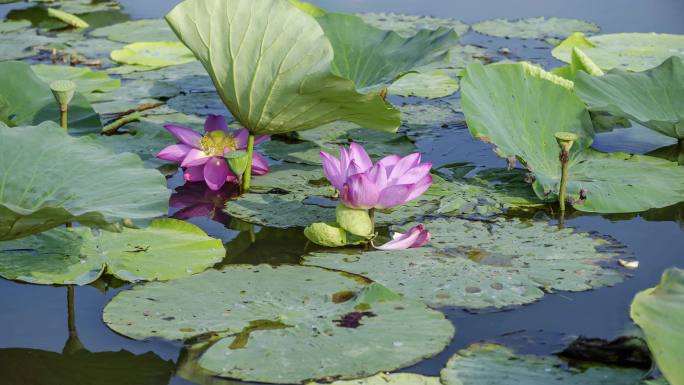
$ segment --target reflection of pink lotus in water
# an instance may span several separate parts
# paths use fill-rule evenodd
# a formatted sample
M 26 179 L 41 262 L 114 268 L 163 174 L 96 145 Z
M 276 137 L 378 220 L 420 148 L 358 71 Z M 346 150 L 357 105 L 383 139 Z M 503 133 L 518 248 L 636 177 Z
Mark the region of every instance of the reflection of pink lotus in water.
M 181 209 L 171 216 L 172 218 L 184 220 L 195 217 L 207 217 L 217 222 L 225 224 L 229 222 L 231 217 L 223 211 L 226 202 L 232 198 L 239 196 L 239 185 L 232 183 L 225 184 L 221 189 L 215 190 L 210 189 L 203 183 L 189 183 L 182 186 L 178 187 L 172 195 L 169 203 L 170 207 Z

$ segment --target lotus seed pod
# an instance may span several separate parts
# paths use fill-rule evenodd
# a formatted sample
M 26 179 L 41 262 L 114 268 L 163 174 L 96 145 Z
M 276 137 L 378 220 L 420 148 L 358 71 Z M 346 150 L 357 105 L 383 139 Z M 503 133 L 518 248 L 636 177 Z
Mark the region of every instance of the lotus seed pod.
M 578 138 L 576 134 L 569 132 L 557 132 L 555 135 L 557 142 L 561 149 L 565 152 L 569 152 L 574 143 Z
M 74 82 L 67 80 L 57 80 L 50 83 L 50 87 L 55 98 L 59 105 L 61 110 L 65 110 L 75 94 L 76 86 Z

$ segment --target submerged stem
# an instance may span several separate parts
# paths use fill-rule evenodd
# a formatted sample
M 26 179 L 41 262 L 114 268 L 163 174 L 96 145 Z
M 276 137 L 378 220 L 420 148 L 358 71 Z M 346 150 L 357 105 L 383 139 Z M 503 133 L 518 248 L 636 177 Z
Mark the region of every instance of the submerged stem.
M 255 138 L 253 134 L 250 133 L 248 141 L 247 152 L 247 165 L 245 173 L 243 177 L 242 186 L 242 193 L 249 193 L 250 189 L 251 178 L 252 170 L 252 162 L 254 146 L 254 142 Z

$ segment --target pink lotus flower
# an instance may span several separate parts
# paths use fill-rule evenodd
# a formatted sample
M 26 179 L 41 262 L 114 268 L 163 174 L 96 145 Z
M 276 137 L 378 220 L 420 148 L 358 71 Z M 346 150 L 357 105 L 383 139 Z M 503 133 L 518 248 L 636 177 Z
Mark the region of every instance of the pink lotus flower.
M 225 183 L 237 180 L 237 176 L 232 172 L 223 156 L 230 151 L 247 149 L 249 131 L 244 128 L 230 133 L 224 117 L 217 115 L 209 115 L 205 122 L 205 132 L 204 136 L 189 128 L 177 125 L 166 125 L 165 128 L 180 141 L 180 143 L 166 147 L 157 154 L 157 158 L 174 162 L 180 164 L 184 171 L 183 176 L 186 181 L 193 182 L 199 182 L 204 181 L 211 190 L 219 190 Z M 269 169 L 267 160 L 255 152 L 253 156 L 252 169 L 252 175 L 264 175 L 268 173 Z M 256 136 L 255 145 L 267 140 L 270 136 Z
M 430 240 L 430 233 L 420 224 L 410 229 L 407 233 L 401 233 L 395 232 L 392 236 L 392 240 L 380 246 L 373 246 L 377 249 L 382 250 L 398 250 L 421 247 L 427 244 Z
M 421 154 L 415 153 L 402 157 L 395 155 L 390 155 L 383 158 L 374 164 L 365 150 L 361 145 L 352 142 L 348 151 L 342 146 L 340 160 L 325 152 L 320 153 L 325 175 L 332 185 L 339 191 L 341 200 L 347 207 L 359 209 L 379 208 L 379 209 L 395 207 L 417 198 L 431 186 L 432 178 L 429 173 L 432 163 L 421 163 Z

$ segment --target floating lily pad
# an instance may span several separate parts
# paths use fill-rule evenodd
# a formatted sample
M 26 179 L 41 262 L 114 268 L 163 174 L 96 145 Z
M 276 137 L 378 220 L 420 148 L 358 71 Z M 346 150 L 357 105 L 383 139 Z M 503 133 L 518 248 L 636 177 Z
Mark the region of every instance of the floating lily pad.
M 439 101 L 436 103 L 409 104 L 399 107 L 402 114 L 402 123 L 407 129 L 406 133 L 411 137 L 432 136 L 436 135 L 440 128 L 461 124 L 465 121 L 462 114 L 455 110 L 449 103 Z
M 38 126 L 8 127 L 0 124 L 0 173 L 3 177 L 0 186 L 0 240 L 13 239 L 44 231 L 69 222 L 77 222 L 92 227 L 107 226 L 125 219 L 138 220 L 150 219 L 167 213 L 169 193 L 165 178 L 155 170 L 143 169 L 140 158 L 131 154 L 115 155 L 111 151 L 88 138 L 73 138 L 55 123 L 47 122 Z
M 216 92 L 194 92 L 180 95 L 170 99 L 167 103 L 168 107 L 176 111 L 188 114 L 197 114 L 203 116 L 211 114 L 225 116 L 230 114 Z
M 8 20 L 0 22 L 0 33 L 4 33 L 17 31 L 25 29 L 30 27 L 31 23 L 26 20 L 19 20 L 15 21 L 11 20 Z
M 406 74 L 396 81 L 388 88 L 388 93 L 403 96 L 417 96 L 430 99 L 450 96 L 458 90 L 459 86 L 458 80 L 450 76 L 440 69 L 425 73 L 421 73 L 417 72 Z
M 472 45 L 461 45 L 459 44 L 451 47 L 445 57 L 441 60 L 416 68 L 417 71 L 422 72 L 428 72 L 434 70 L 441 70 L 452 76 L 459 76 L 462 69 L 473 63 L 481 63 L 485 64 L 489 63 L 493 60 L 492 55 L 487 49 Z
M 399 14 L 393 13 L 361 13 L 357 15 L 362 18 L 365 22 L 373 26 L 384 30 L 393 31 L 404 37 L 414 36 L 418 31 L 423 29 L 434 30 L 441 28 L 453 29 L 457 34 L 461 35 L 469 30 L 469 25 L 455 19 L 430 17 L 432 16 Z
M 542 17 L 537 17 L 533 18 L 521 19 L 516 20 L 500 19 L 486 20 L 473 25 L 473 29 L 477 32 L 487 35 L 498 37 L 530 39 L 543 39 L 551 37 L 560 38 L 564 38 L 576 32 L 595 33 L 600 30 L 596 24 L 576 19 L 572 19 L 552 17 L 548 18 Z
M 322 168 L 318 166 L 311 166 L 300 164 L 277 164 L 270 167 L 269 173 L 265 175 L 256 177 L 252 179 L 251 188 L 250 192 L 259 193 L 283 192 L 322 196 L 334 196 L 335 190 L 328 182 L 323 175 Z
M 565 131 L 579 134 L 579 140 L 574 144 L 569 161 L 568 192 L 575 208 L 583 211 L 613 213 L 642 211 L 650 208 L 665 207 L 684 200 L 684 171 L 677 164 L 650 157 L 617 153 L 606 154 L 589 149 L 594 134 L 592 123 L 583 103 L 574 93 L 563 86 L 528 72 L 525 66 L 520 64 L 505 64 L 485 66 L 474 64 L 468 67 L 467 74 L 462 83 L 462 104 L 471 135 L 484 141 L 495 143 L 500 157 L 518 157 L 535 176 L 533 187 L 539 199 L 556 201 L 560 175 L 559 149 L 554 136 L 556 132 Z
M 616 284 L 623 279 L 618 271 L 601 267 L 599 263 L 611 261 L 617 254 L 610 252 L 599 252 L 597 248 L 616 246 L 604 240 L 568 228 L 560 229 L 542 222 L 525 222 L 517 220 L 485 222 L 439 218 L 423 222 L 432 235 L 428 246 L 414 249 L 387 251 L 377 251 L 354 254 L 328 253 L 315 253 L 305 257 L 305 264 L 340 270 L 365 276 L 409 298 L 420 300 L 434 307 L 457 306 L 471 309 L 500 308 L 530 303 L 541 299 L 546 291 L 582 291 Z
M 58 51 L 84 61 L 87 60 L 100 60 L 104 66 L 111 64 L 109 57 L 111 52 L 122 48 L 124 44 L 101 38 L 89 38 L 87 39 L 66 42 Z
M 31 67 L 33 71 L 37 74 L 39 78 L 48 84 L 56 80 L 70 80 L 74 82 L 78 91 L 92 101 L 98 99 L 100 94 L 112 91 L 118 89 L 122 82 L 118 79 L 113 79 L 103 72 L 93 71 L 89 68 L 85 67 L 76 67 L 60 65 L 52 65 L 38 64 Z
M 0 63 L 0 122 L 13 126 L 36 124 L 49 120 L 57 122 L 60 118 L 59 107 L 47 83 L 43 82 L 32 70 L 28 64 L 21 62 L 10 61 Z M 69 106 L 68 121 L 69 132 L 73 134 L 81 134 L 91 132 L 100 132 L 101 128 L 100 118 L 83 95 L 76 93 Z
M 593 365 L 585 369 L 569 367 L 566 362 L 556 357 L 546 357 L 527 355 L 517 355 L 507 347 L 494 344 L 475 344 L 466 349 L 459 350 L 447 363 L 441 374 L 442 382 L 446 385 L 496 385 L 505 382 L 516 382 L 527 385 L 546 385 L 550 384 L 577 385 L 602 385 L 608 383 L 616 385 L 638 385 L 643 384 L 642 379 L 647 373 L 639 369 L 623 368 L 599 365 Z
M 684 57 L 684 35 L 661 34 L 651 33 L 627 33 L 609 34 L 586 37 L 580 33 L 572 35 L 552 50 L 552 55 L 558 59 L 569 63 L 571 59 L 571 52 L 573 47 L 578 47 L 603 70 L 609 70 L 615 68 L 633 71 L 643 71 L 659 65 L 668 58 L 672 56 Z
M 13 32 L 3 33 L 0 42 L 0 61 L 13 60 L 27 58 L 37 54 L 39 46 L 46 46 L 52 44 L 57 44 L 64 43 L 65 39 L 39 35 L 34 31 L 26 31 L 18 30 Z
M 185 93 L 196 93 L 195 97 L 201 97 L 208 93 L 215 93 L 215 89 L 210 77 L 199 61 L 194 61 L 189 63 L 175 66 L 167 67 L 150 71 L 139 72 L 139 71 L 123 74 L 122 78 L 126 80 L 135 80 L 158 81 L 172 84 Z M 216 96 L 213 97 L 220 103 L 220 98 Z
M 138 79 L 134 80 L 125 80 L 122 87 L 106 94 L 95 103 L 93 104 L 93 108 L 99 113 L 103 115 L 108 115 L 126 112 L 141 105 L 152 103 L 158 103 L 163 100 L 176 96 L 182 91 L 173 84 L 168 82 L 151 80 Z M 172 114 L 178 111 L 170 109 L 164 113 Z M 148 110 L 146 114 L 152 113 Z
M 90 35 L 97 37 L 104 37 L 110 40 L 118 42 L 127 43 L 157 41 L 177 41 L 176 36 L 166 22 L 162 19 L 142 19 L 129 21 L 93 30 Z
M 297 163 L 313 165 L 321 165 L 320 152 L 324 151 L 335 154 L 339 154 L 339 150 L 336 145 L 328 143 L 320 143 L 307 141 L 298 143 L 288 143 L 277 140 L 272 140 L 260 146 L 264 154 L 273 159 L 280 160 L 291 163 Z
M 95 232 L 85 227 L 63 228 L 0 244 L 0 275 L 5 278 L 39 284 L 72 284 L 83 285 L 95 281 L 104 272 L 126 281 L 155 280 L 169 280 L 201 272 L 222 260 L 226 255 L 221 241 L 210 237 L 195 225 L 174 219 L 160 219 L 152 222 L 149 227 L 142 229 L 125 229 L 120 233 L 103 231 Z
M 357 378 L 412 365 L 441 351 L 453 337 L 453 326 L 441 313 L 431 310 L 421 303 L 403 299 L 396 294 L 377 284 L 368 285 L 344 274 L 311 267 L 258 265 L 254 266 L 230 266 L 221 271 L 211 270 L 195 276 L 176 280 L 163 284 L 153 283 L 135 287 L 119 294 L 105 307 L 103 317 L 108 326 L 117 332 L 136 339 L 155 337 L 176 340 L 217 333 L 218 340 L 202 355 L 199 365 L 218 376 L 258 382 L 285 383 L 299 383 L 305 380 L 333 378 Z
M 354 82 L 357 88 L 366 91 L 376 91 L 387 87 L 402 75 L 415 68 L 444 58 L 450 47 L 458 43 L 458 34 L 446 28 L 439 28 L 435 30 L 421 30 L 412 37 L 404 38 L 393 32 L 384 31 L 367 24 L 360 18 L 354 15 L 329 13 L 316 19 L 320 24 L 331 43 L 334 51 L 333 72 Z
M 352 81 L 338 76 L 333 66 L 334 54 L 332 46 L 316 19 L 286 1 L 274 0 L 253 1 L 249 0 L 187 0 L 174 8 L 166 17 L 172 28 L 203 64 L 212 78 L 221 98 L 236 119 L 253 133 L 267 135 L 297 131 L 339 120 L 351 121 L 365 127 L 393 132 L 399 127 L 399 113 L 379 95 L 358 93 Z M 254 53 L 247 55 L 234 55 L 239 43 L 241 51 Z M 270 49 L 263 49 L 265 43 Z
M 631 306 L 630 316 L 644 331 L 648 345 L 659 367 L 668 381 L 672 384 L 680 384 L 684 379 L 684 370 L 681 365 L 681 358 L 684 354 L 684 326 L 681 321 L 684 316 L 684 270 L 673 268 L 665 271 L 658 286 L 648 289 L 637 294 Z
M 119 63 L 131 65 L 137 65 L 160 68 L 175 65 L 183 64 L 191 62 L 195 60 L 194 54 L 181 43 L 177 41 L 148 41 L 146 42 L 138 42 L 129 44 L 118 50 L 112 51 L 111 55 L 111 59 Z
M 430 377 L 409 373 L 391 373 L 389 374 L 381 373 L 371 377 L 361 379 L 344 381 L 336 381 L 328 384 L 331 385 L 441 385 L 440 379 L 437 377 Z M 323 385 L 323 383 L 310 383 L 306 385 Z
M 95 1 L 91 0 L 60 0 L 58 1 L 50 0 L 38 1 L 47 5 L 53 6 L 57 6 L 62 10 L 66 12 L 81 14 L 108 11 L 119 10 L 120 8 L 119 2 L 114 0 L 99 0 Z
M 684 64 L 681 57 L 671 57 L 657 67 L 640 73 L 633 73 L 621 70 L 615 70 L 604 76 L 596 77 L 581 73 L 577 77 L 575 81 L 576 92 L 589 107 L 591 111 L 608 113 L 614 116 L 632 119 L 647 127 L 667 136 L 680 139 L 684 139 Z

